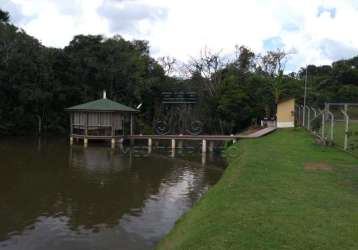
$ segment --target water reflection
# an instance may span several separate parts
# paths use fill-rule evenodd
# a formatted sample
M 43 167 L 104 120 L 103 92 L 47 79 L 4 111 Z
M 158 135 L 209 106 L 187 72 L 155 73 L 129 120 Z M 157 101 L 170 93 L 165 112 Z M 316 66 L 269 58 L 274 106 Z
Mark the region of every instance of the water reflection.
M 221 174 L 223 162 L 214 156 L 205 157 L 205 167 L 202 166 L 201 154 L 183 149 L 177 152 L 174 159 L 170 149 L 144 148 L 140 149 L 120 148 L 112 149 L 105 146 L 90 146 L 86 148 L 79 146 L 68 147 L 64 140 L 41 141 L 40 144 L 28 139 L 9 140 L 0 141 L 0 198 L 0 249 L 150 249 L 170 230 L 177 218 L 193 205 L 207 189 L 217 181 Z

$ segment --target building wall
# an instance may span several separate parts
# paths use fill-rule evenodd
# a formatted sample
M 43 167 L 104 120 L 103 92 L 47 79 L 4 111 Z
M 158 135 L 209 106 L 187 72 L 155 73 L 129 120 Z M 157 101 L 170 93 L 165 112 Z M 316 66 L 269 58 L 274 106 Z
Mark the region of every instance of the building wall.
M 277 127 L 280 128 L 290 127 L 294 127 L 294 118 L 295 104 L 295 100 L 293 99 L 288 99 L 290 100 L 283 101 L 277 104 Z
M 86 121 L 87 117 L 86 118 L 86 113 L 82 112 L 75 112 L 74 115 L 73 121 L 73 125 L 84 126 L 86 125 Z
M 122 121 L 123 117 L 119 113 L 99 112 L 89 112 L 88 115 L 88 125 L 89 127 L 94 126 L 107 126 L 109 127 L 113 125 L 113 126 L 115 130 L 122 129 Z M 85 127 L 86 126 L 87 118 L 87 112 L 75 112 L 74 114 L 74 118 L 73 125 Z M 113 118 L 113 123 L 112 121 Z
M 122 123 L 123 125 L 123 116 L 120 114 L 117 113 L 113 114 L 113 126 L 115 130 L 122 130 L 123 128 Z

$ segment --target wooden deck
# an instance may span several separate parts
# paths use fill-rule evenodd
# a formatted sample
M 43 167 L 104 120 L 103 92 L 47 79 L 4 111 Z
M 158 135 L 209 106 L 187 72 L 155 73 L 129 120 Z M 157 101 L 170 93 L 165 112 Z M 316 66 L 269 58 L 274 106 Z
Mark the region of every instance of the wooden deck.
M 238 139 L 240 137 L 237 135 L 230 136 L 228 135 L 128 135 L 124 137 L 126 138 L 124 139 L 133 139 L 138 140 L 142 139 L 145 140 L 149 139 L 158 140 L 172 140 L 170 139 L 179 140 L 200 140 L 221 141 L 229 141 L 234 139 Z
M 82 139 L 86 138 L 92 140 L 106 140 L 117 139 L 124 138 L 124 136 L 122 135 L 110 136 L 100 135 L 96 136 L 98 135 L 85 135 L 73 134 L 72 137 L 76 139 Z

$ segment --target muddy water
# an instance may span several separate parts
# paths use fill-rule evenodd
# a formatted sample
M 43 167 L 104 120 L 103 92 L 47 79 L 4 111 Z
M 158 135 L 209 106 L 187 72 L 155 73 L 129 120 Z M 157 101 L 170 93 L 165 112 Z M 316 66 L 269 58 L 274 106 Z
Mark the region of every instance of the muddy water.
M 64 139 L 37 140 L 26 138 L 0 139 L 0 249 L 24 249 L 28 250 L 69 249 L 152 249 L 155 245 L 173 226 L 176 220 L 194 204 L 221 176 L 225 163 L 218 155 L 208 154 L 203 158 L 200 151 L 192 148 L 177 150 L 174 153 L 168 149 L 153 148 L 149 152 L 147 148 L 117 148 L 113 150 L 105 145 L 91 145 L 86 149 L 78 145 L 70 147 Z

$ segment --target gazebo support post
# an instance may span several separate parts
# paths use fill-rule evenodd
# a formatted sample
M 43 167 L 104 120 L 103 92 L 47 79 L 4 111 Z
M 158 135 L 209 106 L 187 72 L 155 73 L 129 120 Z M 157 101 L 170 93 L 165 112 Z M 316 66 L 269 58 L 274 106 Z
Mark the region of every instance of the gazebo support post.
M 73 145 L 73 113 L 71 113 L 70 116 L 70 145 Z
M 130 135 L 133 135 L 133 116 L 131 112 L 130 117 Z
M 112 112 L 111 115 L 111 134 L 113 138 L 115 135 L 115 131 L 114 120 L 114 116 Z
M 116 139 L 115 141 L 114 135 L 115 137 L 114 128 L 114 123 L 113 114 L 112 112 L 110 116 L 111 132 L 111 137 L 112 135 L 111 142 L 111 148 L 114 149 L 115 147 Z
M 130 135 L 133 135 L 133 116 L 131 112 L 130 115 Z M 131 146 L 135 145 L 134 144 L 134 140 L 132 138 L 130 141 Z
M 86 112 L 86 116 L 85 131 L 85 136 L 83 142 L 84 143 L 84 147 L 87 147 L 88 143 L 87 134 L 88 136 L 88 112 Z

